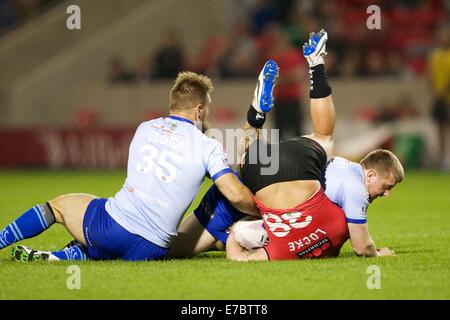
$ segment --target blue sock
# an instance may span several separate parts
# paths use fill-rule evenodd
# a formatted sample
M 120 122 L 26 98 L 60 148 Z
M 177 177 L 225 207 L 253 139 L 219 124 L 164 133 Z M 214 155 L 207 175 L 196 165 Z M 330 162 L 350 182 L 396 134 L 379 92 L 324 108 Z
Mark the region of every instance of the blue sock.
M 0 231 L 0 249 L 2 249 L 21 240 L 34 237 L 38 235 L 55 223 L 55 217 L 52 209 L 48 203 L 35 206 L 27 211 L 17 219 Z
M 87 249 L 83 246 L 80 243 L 76 245 L 59 251 L 53 252 L 50 253 L 55 256 L 61 260 L 86 260 L 88 259 L 87 254 Z

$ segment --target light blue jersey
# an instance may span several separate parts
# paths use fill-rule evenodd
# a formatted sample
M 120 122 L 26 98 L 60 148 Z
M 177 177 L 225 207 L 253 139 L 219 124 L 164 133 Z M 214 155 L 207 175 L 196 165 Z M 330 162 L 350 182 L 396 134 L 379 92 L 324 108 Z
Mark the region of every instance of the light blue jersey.
M 364 174 L 362 166 L 360 164 L 338 157 L 336 157 L 331 160 L 326 169 L 325 175 L 326 181 L 326 196 L 344 210 L 346 216 L 347 222 L 351 223 L 362 224 L 367 222 L 366 211 L 369 204 L 369 196 L 364 183 Z
M 155 244 L 166 248 L 170 246 L 172 238 L 177 235 L 177 229 L 182 219 L 184 213 L 195 197 L 206 174 L 214 180 L 226 173 L 231 172 L 226 156 L 220 143 L 208 137 L 195 127 L 191 121 L 180 117 L 170 116 L 166 118 L 161 118 L 142 123 L 138 128 L 131 143 L 129 151 L 127 178 L 123 187 L 113 198 L 109 198 L 105 206 L 107 211 L 115 221 L 130 232 L 141 236 Z

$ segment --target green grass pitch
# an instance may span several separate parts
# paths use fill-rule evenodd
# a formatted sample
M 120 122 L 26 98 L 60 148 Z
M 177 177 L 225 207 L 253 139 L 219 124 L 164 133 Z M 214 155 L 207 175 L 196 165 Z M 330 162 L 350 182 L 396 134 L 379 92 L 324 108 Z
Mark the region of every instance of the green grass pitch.
M 179 260 L 135 263 L 118 261 L 98 262 L 19 263 L 10 260 L 11 247 L 0 251 L 0 299 L 253 299 L 450 299 L 449 253 L 450 237 L 450 176 L 431 172 L 408 172 L 405 181 L 394 189 L 390 199 L 377 200 L 368 210 L 370 232 L 378 246 L 388 246 L 396 251 L 397 256 L 381 258 L 359 258 L 354 255 L 347 241 L 338 258 L 322 260 L 236 263 L 224 260 L 224 253 L 210 253 L 188 260 Z M 0 227 L 2 228 L 30 207 L 64 193 L 83 192 L 105 197 L 113 195 L 123 183 L 124 171 L 2 171 L 0 175 Z M 37 249 L 56 250 L 72 239 L 62 226 L 56 225 L 38 237 L 22 242 Z M 80 267 L 81 275 L 81 289 L 68 289 L 66 283 L 69 276 L 67 268 L 74 264 Z M 367 282 L 372 273 L 367 273 L 370 265 L 377 265 L 381 271 L 380 289 L 368 289 Z

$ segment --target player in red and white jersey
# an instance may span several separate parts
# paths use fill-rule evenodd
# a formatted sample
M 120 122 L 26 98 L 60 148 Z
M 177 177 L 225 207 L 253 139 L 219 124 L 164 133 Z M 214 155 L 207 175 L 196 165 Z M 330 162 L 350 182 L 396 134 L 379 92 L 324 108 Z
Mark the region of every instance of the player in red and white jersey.
M 272 209 L 265 206 L 258 200 L 257 204 L 263 217 L 267 233 L 270 240 L 264 248 L 269 259 L 274 260 L 280 260 L 301 258 L 334 257 L 338 256 L 341 247 L 349 237 L 345 217 L 341 209 L 327 198 L 322 189 L 319 189 L 311 198 L 296 207 L 289 209 Z
M 337 256 L 342 246 L 349 237 L 357 254 L 371 256 L 392 255 L 393 251 L 386 248 L 376 249 L 367 230 L 365 211 L 369 203 L 378 196 L 387 196 L 392 188 L 403 179 L 403 169 L 397 158 L 386 150 L 379 150 L 367 156 L 370 161 L 362 161 L 360 165 L 353 166 L 342 162 L 340 157 L 327 163 L 333 154 L 333 134 L 336 116 L 330 87 L 327 80 L 323 57 L 326 53 L 327 32 L 323 31 L 311 34 L 308 42 L 303 46 L 303 53 L 310 67 L 311 92 L 311 113 L 314 131 L 309 135 L 295 138 L 275 144 L 269 144 L 259 139 L 252 143 L 247 150 L 241 169 L 241 178 L 246 186 L 255 194 L 255 201 L 263 217 L 265 232 L 260 226 L 261 232 L 255 231 L 262 222 L 238 222 L 229 236 L 226 244 L 227 258 L 240 261 L 257 260 L 276 260 L 302 258 L 317 258 Z M 253 226 L 252 233 L 261 236 L 267 232 L 268 242 L 263 248 L 249 250 L 242 248 L 242 228 L 238 232 L 239 224 L 245 224 Z M 261 128 L 264 121 L 259 118 L 271 108 L 264 109 L 253 103 L 247 115 L 247 128 Z M 263 154 L 278 155 L 279 164 L 276 172 L 269 174 L 263 174 L 269 165 L 261 158 L 261 149 Z M 332 201 L 324 194 L 325 185 Z

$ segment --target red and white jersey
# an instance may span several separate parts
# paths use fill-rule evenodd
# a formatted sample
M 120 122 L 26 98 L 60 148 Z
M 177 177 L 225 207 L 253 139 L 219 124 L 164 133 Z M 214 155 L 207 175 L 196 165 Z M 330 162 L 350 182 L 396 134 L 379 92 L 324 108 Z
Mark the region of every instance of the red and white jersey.
M 348 229 L 344 212 L 335 204 L 327 198 L 323 190 L 319 189 L 314 196 L 302 204 L 290 209 L 273 209 L 266 207 L 255 198 L 256 203 L 261 213 L 269 239 L 269 243 L 264 247 L 270 260 L 283 260 L 303 258 L 312 258 L 337 257 L 342 246 L 349 237 Z

